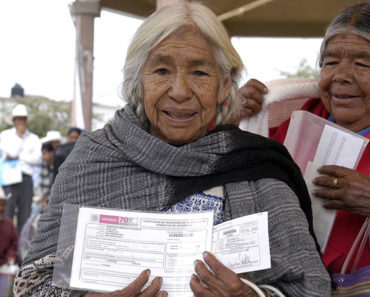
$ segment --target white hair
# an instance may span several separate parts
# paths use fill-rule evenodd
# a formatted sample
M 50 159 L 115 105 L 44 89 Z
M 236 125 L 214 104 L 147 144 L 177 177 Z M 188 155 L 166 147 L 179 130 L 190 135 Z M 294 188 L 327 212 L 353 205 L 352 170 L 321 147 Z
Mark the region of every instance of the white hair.
M 342 11 L 340 14 L 335 17 L 328 27 L 321 45 L 320 53 L 319 62 L 320 67 L 322 67 L 323 60 L 325 55 L 328 43 L 331 38 L 339 34 L 346 33 L 354 34 L 359 36 L 363 38 L 368 41 L 370 41 L 370 3 L 359 3 L 351 6 Z
M 221 82 L 220 87 L 223 87 L 223 83 L 228 76 L 231 76 L 232 84 L 229 95 L 226 100 L 227 104 L 218 104 L 217 112 L 216 125 L 226 122 L 227 118 L 231 115 L 235 104 L 235 97 L 238 87 L 238 83 L 243 65 L 240 57 L 232 45 L 229 37 L 224 27 L 211 10 L 202 4 L 193 2 L 191 3 L 185 1 L 164 7 L 150 15 L 138 29 L 129 46 L 124 67 L 124 79 L 122 89 L 122 94 L 128 104 L 132 106 L 140 120 L 147 126 L 148 121 L 144 111 L 141 72 L 146 62 L 151 51 L 167 37 L 185 27 L 192 27 L 197 28 L 214 49 L 215 60 L 220 68 L 221 76 Z

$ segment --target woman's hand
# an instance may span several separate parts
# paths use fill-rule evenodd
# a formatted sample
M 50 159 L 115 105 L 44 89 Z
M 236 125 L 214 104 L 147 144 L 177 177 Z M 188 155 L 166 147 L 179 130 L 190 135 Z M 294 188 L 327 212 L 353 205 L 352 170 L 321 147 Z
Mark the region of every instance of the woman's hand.
M 222 263 L 217 260 L 215 256 L 206 251 L 203 255 L 204 260 L 208 265 L 212 271 L 209 270 L 202 261 L 198 260 L 195 263 L 195 271 L 197 275 L 193 275 L 190 282 L 190 286 L 195 296 L 199 297 L 204 296 L 231 296 L 236 297 L 241 296 L 246 297 L 259 296 L 254 291 L 240 280 L 238 275 L 229 269 L 225 267 Z
M 261 111 L 263 100 L 263 95 L 269 92 L 268 91 L 267 87 L 261 82 L 255 79 L 250 79 L 247 83 L 238 90 L 237 95 L 238 99 L 241 104 L 241 118 L 250 117 Z
M 327 165 L 319 168 L 318 172 L 325 175 L 317 177 L 313 180 L 313 183 L 321 188 L 314 190 L 313 194 L 321 198 L 326 199 L 323 206 L 330 209 L 341 209 L 352 213 L 356 213 L 365 216 L 370 216 L 370 177 L 357 171 L 343 167 L 334 165 Z
M 162 278 L 158 277 L 154 278 L 152 282 L 146 289 L 142 290 L 146 283 L 148 282 L 150 274 L 150 270 L 148 269 L 142 272 L 135 281 L 131 283 L 126 287 L 124 289 L 115 291 L 110 293 L 99 293 L 89 292 L 82 296 L 87 297 L 155 297 L 153 296 L 161 297 L 165 297 L 168 295 L 166 291 L 160 291 L 161 286 L 162 282 Z

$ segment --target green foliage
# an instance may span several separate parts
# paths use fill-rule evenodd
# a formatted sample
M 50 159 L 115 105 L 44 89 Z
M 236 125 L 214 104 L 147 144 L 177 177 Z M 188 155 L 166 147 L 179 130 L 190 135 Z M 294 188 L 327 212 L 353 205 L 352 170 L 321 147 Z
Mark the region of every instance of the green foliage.
M 13 126 L 7 123 L 2 120 L 0 123 L 0 132 L 6 129 L 8 129 L 12 127 Z
M 14 103 L 10 105 L 13 106 L 18 103 L 23 104 L 27 107 L 28 115 L 29 113 L 28 119 L 27 128 L 34 133 L 43 138 L 49 130 L 56 130 L 60 131 L 62 135 L 66 135 L 71 125 L 71 102 L 55 101 L 39 96 L 26 96 L 23 98 L 13 98 L 9 99 Z M 0 131 L 8 128 L 12 126 L 9 120 L 11 117 L 9 107 L 7 111 L 1 110 L 1 114 L 3 115 L 7 112 L 8 121 L 4 120 L 5 116 L 1 116 L 0 127 Z
M 284 71 L 280 71 L 280 75 L 284 76 L 288 78 L 299 77 L 318 78 L 319 76 L 319 70 L 313 68 L 309 65 L 307 63 L 307 59 L 305 58 L 303 58 L 299 64 L 296 72 L 294 73 L 292 73 Z

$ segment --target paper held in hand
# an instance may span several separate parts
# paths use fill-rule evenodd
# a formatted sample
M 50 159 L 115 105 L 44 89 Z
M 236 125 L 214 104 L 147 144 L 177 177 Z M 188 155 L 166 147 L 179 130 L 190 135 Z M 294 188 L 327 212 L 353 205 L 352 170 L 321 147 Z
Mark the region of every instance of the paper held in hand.
M 132 211 L 123 211 L 82 207 L 79 211 L 74 254 L 69 287 L 83 290 L 108 292 L 124 288 L 135 279 L 144 270 L 150 267 L 151 275 L 149 282 L 156 276 L 163 277 L 162 289 L 167 291 L 170 296 L 194 296 L 189 285 L 191 276 L 194 272 L 194 260 L 202 259 L 202 252 L 211 250 L 221 262 L 237 273 L 270 268 L 270 256 L 268 230 L 267 212 L 259 213 L 240 218 L 213 226 L 213 212 L 177 214 L 159 213 L 148 213 Z
M 331 122 L 306 111 L 294 111 L 292 115 L 286 138 L 284 143 L 293 158 L 300 168 L 304 177 L 311 197 L 313 217 L 313 227 L 322 252 L 326 251 L 325 250 L 330 233 L 335 220 L 336 211 L 323 208 L 323 200 L 312 195 L 312 190 L 316 187 L 312 184 L 312 180 L 318 175 L 317 168 L 323 165 L 337 165 L 353 169 L 355 169 L 369 141 L 370 140 Z

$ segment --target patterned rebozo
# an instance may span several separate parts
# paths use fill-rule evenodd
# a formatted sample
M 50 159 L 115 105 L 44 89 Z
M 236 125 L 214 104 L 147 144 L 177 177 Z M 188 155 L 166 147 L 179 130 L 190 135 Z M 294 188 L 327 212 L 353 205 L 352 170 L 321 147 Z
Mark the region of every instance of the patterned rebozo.
M 162 211 L 195 194 L 217 186 L 223 186 L 223 221 L 258 212 L 268 211 L 271 261 L 271 269 L 252 272 L 245 274 L 255 283 L 272 285 L 288 296 L 330 296 L 330 279 L 321 261 L 313 235 L 310 202 L 306 187 L 299 170 L 284 147 L 277 142 L 228 126 L 221 127 L 191 143 L 178 147 L 170 145 L 149 134 L 144 128 L 130 107 L 126 107 L 116 112 L 113 124 L 91 133 L 86 133 L 80 137 L 74 149 L 60 169 L 52 190 L 49 205 L 40 219 L 38 228 L 29 254 L 18 276 L 14 292 L 19 296 L 72 296 L 80 292 L 59 289 L 51 286 L 51 270 L 55 262 L 52 255 L 56 252 L 59 233 L 67 237 L 74 237 L 68 224 L 60 229 L 60 221 L 64 203 L 78 205 L 137 210 Z M 29 275 L 38 280 L 38 285 L 33 285 L 26 279 Z M 39 265 L 48 261 L 47 266 Z M 70 219 L 72 225 L 75 218 Z

